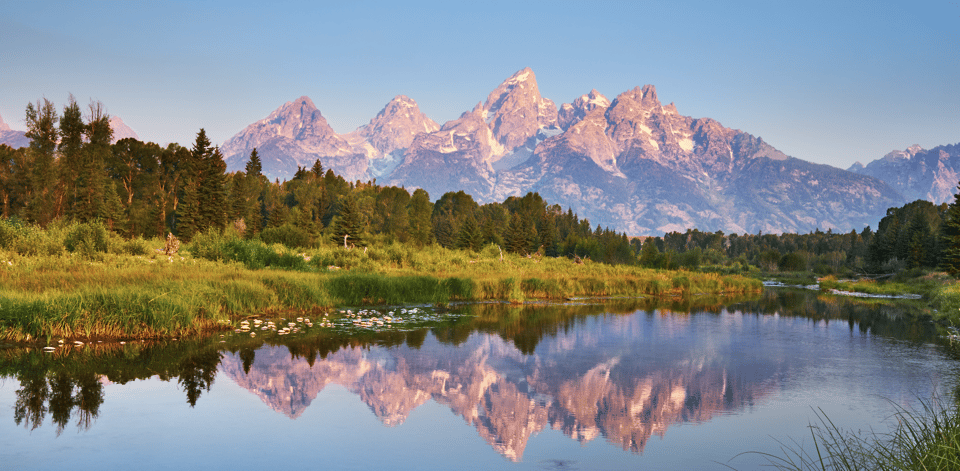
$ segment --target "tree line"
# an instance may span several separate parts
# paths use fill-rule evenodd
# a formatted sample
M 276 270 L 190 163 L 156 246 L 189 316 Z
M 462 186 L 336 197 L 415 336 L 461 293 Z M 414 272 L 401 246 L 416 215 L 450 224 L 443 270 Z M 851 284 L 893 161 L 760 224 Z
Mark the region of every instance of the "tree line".
M 359 181 L 349 182 L 316 161 L 311 168 L 299 168 L 291 181 L 269 181 L 262 173 L 260 157 L 254 148 L 243 171 L 227 173 L 222 155 L 200 128 L 190 149 L 177 144 L 161 145 L 129 138 L 113 143 L 108 116 L 100 102 L 91 102 L 84 113 L 71 95 L 60 116 L 53 103 L 45 99 L 26 105 L 28 147 L 15 149 L 0 144 L 0 216 L 45 226 L 56 220 L 84 222 L 100 220 L 111 230 L 125 237 L 162 237 L 171 232 L 186 241 L 201 232 L 235 226 L 246 236 L 300 248 L 322 243 L 361 247 L 373 241 L 477 250 L 488 244 L 497 244 L 504 252 L 585 258 L 608 263 L 637 264 L 652 268 L 697 269 L 707 266 L 737 272 L 754 266 L 767 271 L 812 271 L 818 274 L 845 273 L 888 273 L 912 268 L 960 271 L 960 203 L 946 205 L 920 200 L 889 210 L 874 232 L 869 226 L 858 232 L 840 233 L 816 231 L 809 234 L 729 234 L 692 229 L 656 237 L 631 238 L 608 228 L 592 227 L 589 221 L 544 200 L 537 192 L 481 205 L 463 191 L 443 193 L 434 203 L 426 191 Z
M 532 255 L 589 257 L 597 262 L 632 263 L 635 257 L 626 234 L 592 225 L 572 212 L 547 203 L 536 193 L 481 205 L 463 191 L 446 193 L 433 203 L 426 190 L 377 185 L 374 181 L 348 182 L 317 160 L 311 168 L 299 168 L 292 180 L 270 182 L 263 174 L 259 155 L 254 148 L 243 171 L 227 173 L 222 155 L 201 128 L 190 149 L 174 143 L 164 147 L 128 137 L 113 144 L 109 118 L 99 101 L 91 103 L 85 117 L 72 95 L 61 116 L 47 98 L 27 105 L 26 116 L 30 146 L 18 149 L 0 145 L 0 216 L 45 226 L 56 220 L 84 222 L 100 220 L 111 230 L 126 237 L 162 237 L 170 232 L 187 242 L 199 233 L 235 225 L 247 236 L 294 246 L 308 246 L 323 242 L 359 247 L 373 240 L 478 250 L 486 244 L 498 244 L 505 252 Z
M 686 267 L 693 269 L 705 265 L 736 267 L 756 266 L 765 271 L 811 271 L 817 274 L 890 274 L 907 269 L 934 270 L 942 269 L 956 275 L 960 271 L 960 203 L 936 205 L 926 200 L 917 200 L 901 207 L 889 208 L 874 232 L 869 225 L 859 232 L 852 230 L 847 233 L 817 230 L 808 234 L 725 234 L 721 232 L 702 232 L 692 228 L 684 233 L 672 232 L 663 236 L 634 240 L 634 248 L 639 254 L 639 263 L 647 267 L 664 268 Z

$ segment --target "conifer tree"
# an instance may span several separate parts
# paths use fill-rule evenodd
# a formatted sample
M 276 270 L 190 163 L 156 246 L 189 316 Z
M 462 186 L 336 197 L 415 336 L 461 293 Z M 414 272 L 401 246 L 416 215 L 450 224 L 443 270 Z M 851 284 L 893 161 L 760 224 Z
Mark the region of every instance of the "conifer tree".
M 99 206 L 97 217 L 103 220 L 109 230 L 118 230 L 123 228 L 127 223 L 122 202 L 117 191 L 115 182 L 108 182 L 105 186 L 103 201 Z
M 244 174 L 248 177 L 257 178 L 261 175 L 262 169 L 262 165 L 256 147 L 251 152 L 250 158 L 245 166 Z
M 430 201 L 428 191 L 421 189 L 416 189 L 410 199 L 408 209 L 408 213 L 410 221 L 409 225 L 411 237 L 417 245 L 422 246 L 430 244 L 432 240 L 431 216 L 433 209 L 433 205 Z
M 83 141 L 85 126 L 80 109 L 71 93 L 60 121 L 60 140 L 58 148 L 60 156 L 60 180 L 58 200 L 62 213 L 70 217 L 76 217 L 75 206 L 77 198 L 76 187 L 76 181 L 81 169 L 82 161 Z
M 954 276 L 960 275 L 960 184 L 958 184 L 958 193 L 953 201 L 948 207 L 941 226 L 941 233 L 943 249 L 941 263 L 941 267 L 950 274 Z
M 323 166 L 320 160 L 321 159 L 317 159 L 313 165 L 311 170 L 314 174 L 317 179 L 323 177 L 324 171 Z
M 200 183 L 200 218 L 204 228 L 214 228 L 221 230 L 226 227 L 229 210 L 229 203 L 225 170 L 226 166 L 219 148 L 216 147 L 206 154 L 202 163 L 202 175 Z
M 90 221 L 98 217 L 101 211 L 100 207 L 104 202 L 107 183 L 106 162 L 111 156 L 110 144 L 112 137 L 112 131 L 109 124 L 109 117 L 105 112 L 101 103 L 92 101 L 89 107 L 89 115 L 84 131 L 87 139 L 83 146 L 82 159 L 76 177 L 76 218 L 83 222 Z
M 339 244 L 344 244 L 345 236 L 349 236 L 346 240 L 346 245 L 363 246 L 365 242 L 362 236 L 363 228 L 363 224 L 360 212 L 354 197 L 349 195 L 345 195 L 340 198 L 339 204 L 340 210 L 334 226 L 332 237 L 333 242 Z
M 457 239 L 456 247 L 462 249 L 466 249 L 475 251 L 479 251 L 482 245 L 482 236 L 475 220 L 472 216 L 468 216 L 463 219 Z
M 42 102 L 38 100 L 36 104 L 28 103 L 26 110 L 26 119 L 27 131 L 24 135 L 31 140 L 28 152 L 28 164 L 32 169 L 29 180 L 31 185 L 25 198 L 27 202 L 25 210 L 28 219 L 44 226 L 54 218 L 54 207 L 50 203 L 53 196 L 57 173 L 55 154 L 59 135 L 57 125 L 59 118 L 53 103 L 44 98 Z

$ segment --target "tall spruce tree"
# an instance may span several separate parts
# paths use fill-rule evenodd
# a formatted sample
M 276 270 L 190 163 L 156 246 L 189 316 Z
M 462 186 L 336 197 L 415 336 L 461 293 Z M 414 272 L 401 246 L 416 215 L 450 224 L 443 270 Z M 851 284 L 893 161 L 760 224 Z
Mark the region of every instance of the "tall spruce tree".
M 57 126 L 59 118 L 53 103 L 44 98 L 42 102 L 38 100 L 36 104 L 28 103 L 26 110 L 26 121 L 27 131 L 24 135 L 31 140 L 28 151 L 28 164 L 32 169 L 30 176 L 30 187 L 26 198 L 28 202 L 25 211 L 25 216 L 30 220 L 44 226 L 54 218 L 55 207 L 49 203 L 53 200 L 57 172 L 55 151 L 56 152 L 59 134 Z
M 58 150 L 60 155 L 59 160 L 60 179 L 58 201 L 62 212 L 69 217 L 76 217 L 76 211 L 75 207 L 77 198 L 76 185 L 77 177 L 81 170 L 85 128 L 80 108 L 71 93 L 60 121 L 60 139 Z
M 941 228 L 942 245 L 943 249 L 941 263 L 941 267 L 950 274 L 954 276 L 960 275 L 960 184 L 958 184 L 958 191 L 953 202 L 948 207 Z
M 84 130 L 86 141 L 83 147 L 82 158 L 76 177 L 76 192 L 77 198 L 75 216 L 81 221 L 90 221 L 100 216 L 101 208 L 105 201 L 107 181 L 106 166 L 107 160 L 111 158 L 111 148 L 112 132 L 109 122 L 109 118 L 100 102 L 91 102 L 89 106 L 89 114 Z
M 354 196 L 352 195 L 345 195 L 340 198 L 339 205 L 340 208 L 338 217 L 334 226 L 332 237 L 333 243 L 359 246 L 365 246 L 365 241 L 362 236 L 363 230 L 363 223 L 361 214 Z M 345 241 L 345 236 L 349 236 Z
M 226 166 L 219 148 L 215 147 L 205 156 L 202 165 L 203 173 L 200 184 L 200 216 L 203 227 L 221 230 L 226 227 L 229 210 L 229 202 L 226 173 Z

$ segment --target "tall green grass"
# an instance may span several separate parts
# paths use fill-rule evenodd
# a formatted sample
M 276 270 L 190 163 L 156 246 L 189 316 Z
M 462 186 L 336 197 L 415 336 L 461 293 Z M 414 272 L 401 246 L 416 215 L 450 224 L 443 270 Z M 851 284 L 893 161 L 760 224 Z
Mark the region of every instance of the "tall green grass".
M 888 433 L 871 432 L 867 433 L 841 430 L 821 410 L 817 412 L 818 423 L 810 425 L 812 444 L 805 447 L 800 443 L 781 443 L 781 455 L 761 453 L 773 468 L 784 470 L 960 470 L 960 416 L 955 405 L 948 405 L 935 398 L 927 402 L 921 401 L 919 410 L 910 410 L 895 404 L 896 410 L 893 417 L 897 425 Z
M 244 239 L 230 231 L 201 233 L 177 255 L 169 256 L 158 253 L 164 240 L 121 239 L 94 223 L 83 225 L 53 224 L 45 230 L 4 220 L 0 222 L 0 340 L 44 342 L 56 338 L 86 339 L 151 338 L 182 335 L 228 324 L 230 317 L 269 310 L 312 310 L 344 305 L 423 303 L 442 304 L 458 301 L 502 300 L 517 303 L 534 300 L 557 300 L 572 297 L 679 297 L 704 294 L 737 294 L 761 292 L 762 284 L 754 279 L 706 273 L 666 271 L 591 263 L 578 264 L 566 259 L 521 257 L 502 253 L 493 245 L 478 252 L 449 250 L 434 246 L 419 249 L 395 243 L 355 250 L 331 246 L 295 250 L 284 245 Z M 34 241 L 42 250 L 28 250 L 24 241 Z

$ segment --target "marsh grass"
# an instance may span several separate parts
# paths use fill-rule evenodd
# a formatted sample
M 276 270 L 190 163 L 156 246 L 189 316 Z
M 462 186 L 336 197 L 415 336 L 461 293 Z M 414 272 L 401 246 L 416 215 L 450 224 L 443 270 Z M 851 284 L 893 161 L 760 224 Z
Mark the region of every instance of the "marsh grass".
M 822 410 L 817 410 L 817 423 L 811 424 L 810 429 L 812 444 L 806 445 L 802 442 L 780 443 L 781 454 L 758 453 L 766 458 L 770 467 L 783 470 L 960 470 L 960 419 L 956 405 L 949 405 L 936 398 L 928 402 L 921 401 L 918 410 L 907 409 L 891 402 L 896 409 L 892 419 L 896 424 L 890 432 L 855 432 L 842 429 L 835 425 Z
M 0 340 L 43 343 L 62 338 L 81 339 L 159 338 L 189 334 L 229 324 L 230 317 L 272 310 L 315 310 L 341 305 L 369 305 L 415 303 L 444 304 L 452 302 L 499 300 L 517 304 L 537 300 L 560 300 L 572 297 L 680 297 L 690 295 L 759 293 L 763 287 L 758 280 L 710 273 L 676 272 L 592 263 L 577 264 L 569 259 L 502 254 L 495 245 L 476 251 L 447 250 L 434 245 L 419 249 L 397 243 L 360 249 L 326 246 L 305 250 L 241 238 L 230 231 L 200 234 L 176 256 L 159 254 L 163 240 L 120 239 L 95 224 L 50 226 L 47 230 L 0 221 Z M 23 241 L 37 241 L 42 250 L 24 250 Z M 72 249 L 65 248 L 69 239 Z

